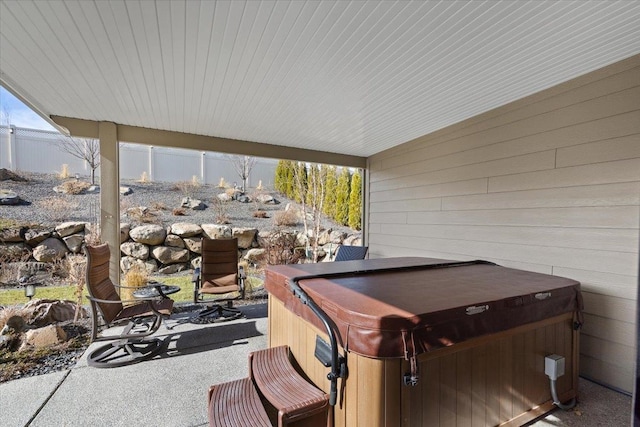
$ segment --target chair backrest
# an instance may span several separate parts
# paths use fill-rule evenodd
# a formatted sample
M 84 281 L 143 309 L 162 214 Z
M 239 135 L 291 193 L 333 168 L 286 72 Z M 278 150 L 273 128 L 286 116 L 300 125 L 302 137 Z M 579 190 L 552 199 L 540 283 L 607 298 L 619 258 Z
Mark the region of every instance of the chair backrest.
M 364 259 L 368 250 L 368 246 L 340 246 L 336 254 L 334 261 L 360 260 Z
M 107 243 L 96 246 L 87 246 L 85 250 L 87 257 L 86 279 L 88 294 L 94 298 L 113 301 L 121 301 L 113 283 L 109 277 L 109 269 L 110 251 Z M 97 305 L 106 323 L 110 323 L 118 314 L 123 308 L 122 303 L 91 303 L 94 310 Z
M 238 238 L 222 239 L 216 239 L 202 238 L 202 245 L 201 278 L 203 283 L 208 282 L 213 285 L 219 279 L 235 275 L 235 280 L 237 280 L 238 268 Z

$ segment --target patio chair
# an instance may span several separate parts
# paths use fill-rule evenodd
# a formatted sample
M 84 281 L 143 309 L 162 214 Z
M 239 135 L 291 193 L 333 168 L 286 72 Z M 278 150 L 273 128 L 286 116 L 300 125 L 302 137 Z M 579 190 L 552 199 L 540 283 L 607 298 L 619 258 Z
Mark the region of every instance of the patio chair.
M 368 246 L 340 246 L 333 261 L 339 261 L 360 260 L 364 259 L 366 255 L 368 250 Z
M 163 319 L 171 314 L 173 307 L 173 300 L 169 298 L 140 299 L 129 301 L 122 301 L 116 289 L 126 286 L 117 286 L 109 279 L 109 267 L 110 251 L 107 244 L 96 246 L 88 246 L 84 249 L 87 256 L 86 280 L 92 316 L 92 327 L 91 336 L 92 342 L 108 341 L 112 343 L 99 347 L 88 355 L 88 365 L 102 368 L 122 366 L 138 362 L 152 357 L 161 350 L 161 340 L 146 338 L 156 332 L 161 324 Z M 100 333 L 101 330 L 126 322 L 123 331 L 117 334 L 105 335 Z
M 244 299 L 245 293 L 245 282 L 246 276 L 243 267 L 238 265 L 238 238 L 224 239 L 216 239 L 202 238 L 202 255 L 201 266 L 195 269 L 193 277 L 194 289 L 194 303 L 207 303 L 207 296 L 218 298 L 208 300 L 214 303 L 190 320 L 195 323 L 205 323 L 226 321 L 236 319 L 243 316 L 242 312 L 233 306 L 233 300 Z

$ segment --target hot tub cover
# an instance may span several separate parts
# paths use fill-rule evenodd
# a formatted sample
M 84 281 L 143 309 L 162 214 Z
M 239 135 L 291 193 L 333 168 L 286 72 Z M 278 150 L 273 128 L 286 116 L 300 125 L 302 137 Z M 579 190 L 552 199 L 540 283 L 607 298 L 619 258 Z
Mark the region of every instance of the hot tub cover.
M 499 332 L 566 313 L 582 311 L 582 303 L 579 282 L 565 278 L 503 267 L 489 263 L 458 264 L 454 261 L 429 258 L 385 258 L 331 263 L 271 266 L 267 269 L 265 287 L 269 293 L 283 302 L 287 309 L 323 330 L 322 324 L 316 316 L 292 294 L 288 283 L 296 278 L 299 285 L 329 316 L 337 327 L 341 344 L 346 350 L 365 356 L 379 358 L 411 357 L 480 336 Z M 322 278 L 307 278 L 318 275 L 333 276 Z

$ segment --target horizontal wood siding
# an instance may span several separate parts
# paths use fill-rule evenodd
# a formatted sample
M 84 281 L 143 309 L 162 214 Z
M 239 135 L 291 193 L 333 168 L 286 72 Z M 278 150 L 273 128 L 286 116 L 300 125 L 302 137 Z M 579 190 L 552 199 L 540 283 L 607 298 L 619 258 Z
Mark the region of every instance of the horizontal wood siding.
M 508 266 L 573 278 L 584 284 L 585 322 L 581 344 L 580 374 L 627 391 L 632 391 L 634 373 L 636 300 L 637 296 L 640 211 L 640 54 L 628 59 L 378 154 L 369 159 L 368 220 L 367 236 L 371 257 L 408 256 L 427 256 L 465 260 L 483 258 Z

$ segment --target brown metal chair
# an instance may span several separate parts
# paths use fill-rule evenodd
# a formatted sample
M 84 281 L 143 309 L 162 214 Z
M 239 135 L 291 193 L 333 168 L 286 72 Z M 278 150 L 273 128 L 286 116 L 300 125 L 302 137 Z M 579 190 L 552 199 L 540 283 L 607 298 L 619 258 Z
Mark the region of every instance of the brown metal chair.
M 238 238 L 224 239 L 216 239 L 202 238 L 202 257 L 201 266 L 195 269 L 193 277 L 194 289 L 194 303 L 207 303 L 206 296 L 216 296 L 216 299 L 210 299 L 214 304 L 191 319 L 195 323 L 203 323 L 227 321 L 242 317 L 242 312 L 238 309 L 233 307 L 233 300 L 244 299 L 245 295 L 245 281 L 246 277 L 243 267 L 238 265 Z
M 97 246 L 86 246 L 85 251 L 87 258 L 86 280 L 92 315 L 92 341 L 114 341 L 91 352 L 88 357 L 88 365 L 98 367 L 115 367 L 135 363 L 152 357 L 160 351 L 162 342 L 158 339 L 151 339 L 145 338 L 157 331 L 163 319 L 171 314 L 174 301 L 168 298 L 125 301 L 121 300 L 116 288 L 127 288 L 123 286 L 117 286 L 109 279 L 109 267 L 110 251 L 107 243 Z M 121 333 L 112 335 L 103 335 L 100 331 L 122 322 L 128 322 Z M 126 306 L 122 303 L 133 303 Z

